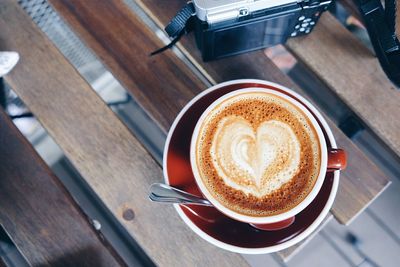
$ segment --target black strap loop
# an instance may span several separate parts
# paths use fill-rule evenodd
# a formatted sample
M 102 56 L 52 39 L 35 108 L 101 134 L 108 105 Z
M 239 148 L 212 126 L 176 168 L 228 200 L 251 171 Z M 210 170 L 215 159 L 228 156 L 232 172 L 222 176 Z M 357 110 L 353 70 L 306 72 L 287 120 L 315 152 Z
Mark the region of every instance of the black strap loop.
M 177 14 L 170 22 L 165 28 L 165 30 L 170 37 L 174 39 L 167 45 L 151 53 L 150 56 L 152 56 L 162 52 L 174 46 L 184 34 L 189 32 L 188 22 L 190 21 L 191 17 L 195 15 L 195 10 L 194 6 L 192 2 L 188 2 Z
M 166 50 L 171 48 L 178 42 L 180 38 L 184 35 L 185 31 L 181 31 L 169 44 L 165 46 L 150 53 L 150 56 L 153 56 L 160 53 L 165 51 Z
M 383 69 L 390 80 L 395 84 L 400 87 L 400 43 L 395 34 L 394 29 L 394 23 L 395 17 L 394 4 L 393 0 L 386 0 L 387 6 L 385 10 L 384 10 L 380 1 L 378 0 L 357 0 L 360 11 L 364 19 L 367 30 L 369 34 L 372 45 Z M 392 8 L 394 10 L 387 10 Z
M 195 15 L 195 10 L 194 6 L 192 2 L 189 2 L 184 6 L 170 22 L 165 28 L 165 30 L 170 37 L 174 38 L 180 34 L 181 32 L 185 30 L 187 23 L 192 16 Z
M 386 23 L 387 23 L 389 27 L 389 31 L 393 32 L 394 34 L 395 30 L 395 20 L 396 4 L 396 0 L 385 0 L 385 11 Z M 400 7 L 396 7 L 399 8 L 400 8 Z

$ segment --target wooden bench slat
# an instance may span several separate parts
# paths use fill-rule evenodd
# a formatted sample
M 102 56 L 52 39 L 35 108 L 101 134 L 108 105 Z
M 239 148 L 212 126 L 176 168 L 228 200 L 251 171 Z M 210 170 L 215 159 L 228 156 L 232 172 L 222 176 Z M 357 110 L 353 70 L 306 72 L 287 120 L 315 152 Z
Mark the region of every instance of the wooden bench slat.
M 395 153 L 400 156 L 400 121 L 397 114 L 400 110 L 400 92 L 388 79 L 381 68 L 379 62 L 367 48 L 347 30 L 329 13 L 324 13 L 314 31 L 309 36 L 289 40 L 287 46 L 294 55 L 304 64 L 319 76 L 321 80 L 347 104 Z
M 218 261 L 220 266 L 248 265 L 240 256 L 217 249 L 200 238 L 187 227 L 178 216 L 172 206 L 151 203 L 148 198 L 148 189 L 151 183 L 158 182 L 162 180 L 162 170 L 124 125 L 54 46 L 33 23 L 14 0 L 2 0 L 0 4 L 0 50 L 11 50 L 20 52 L 20 61 L 13 71 L 5 77 L 7 81 L 64 151 L 66 155 L 106 206 L 121 223 L 156 264 L 160 266 L 193 266 L 200 262 L 209 266 Z M 98 1 L 91 1 L 93 5 L 98 5 Z M 130 25 L 119 25 L 122 29 Z
M 109 247 L 102 243 L 101 239 L 90 224 L 89 220 L 76 204 L 59 180 L 54 175 L 29 143 L 22 135 L 0 107 L 0 222 L 8 232 L 20 250 L 26 257 L 32 266 L 125 266 L 122 261 Z
M 138 103 L 143 106 L 161 127 L 166 132 L 176 114 L 176 106 L 182 106 L 195 95 L 199 88 L 206 88 L 190 70 L 185 71 L 186 66 L 169 50 L 161 56 L 149 57 L 149 53 L 163 46 L 161 41 L 127 9 L 123 1 L 110 1 L 48 0 L 54 7 L 95 53 L 109 68 L 113 74 L 135 97 Z

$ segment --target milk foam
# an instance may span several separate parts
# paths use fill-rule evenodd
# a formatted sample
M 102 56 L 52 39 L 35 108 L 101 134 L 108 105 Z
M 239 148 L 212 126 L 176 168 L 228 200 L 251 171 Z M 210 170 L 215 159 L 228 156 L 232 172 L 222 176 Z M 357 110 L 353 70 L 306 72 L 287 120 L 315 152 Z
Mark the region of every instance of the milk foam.
M 226 99 L 209 112 L 202 122 L 196 142 L 196 165 L 202 180 L 210 193 L 223 205 L 239 213 L 254 216 L 266 216 L 281 213 L 294 207 L 304 199 L 312 189 L 319 174 L 321 153 L 318 137 L 312 124 L 304 113 L 296 106 L 285 99 L 269 93 L 257 92 L 246 92 Z
M 224 118 L 220 121 L 213 139 L 210 152 L 213 163 L 215 169 L 226 184 L 237 190 L 260 197 L 267 195 L 276 190 L 289 181 L 297 173 L 300 161 L 300 144 L 295 134 L 289 125 L 276 120 L 272 120 L 261 123 L 255 131 L 251 124 L 242 117 L 233 115 Z

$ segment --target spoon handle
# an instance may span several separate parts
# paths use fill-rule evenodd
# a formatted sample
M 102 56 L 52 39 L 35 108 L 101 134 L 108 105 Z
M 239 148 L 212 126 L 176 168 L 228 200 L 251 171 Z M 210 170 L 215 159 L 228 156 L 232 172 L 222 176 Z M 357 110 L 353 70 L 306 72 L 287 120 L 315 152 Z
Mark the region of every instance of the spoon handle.
M 208 200 L 201 198 L 165 184 L 159 183 L 153 183 L 150 188 L 150 192 L 149 196 L 150 200 L 157 202 L 173 203 L 182 204 L 194 204 L 208 206 L 213 206 Z

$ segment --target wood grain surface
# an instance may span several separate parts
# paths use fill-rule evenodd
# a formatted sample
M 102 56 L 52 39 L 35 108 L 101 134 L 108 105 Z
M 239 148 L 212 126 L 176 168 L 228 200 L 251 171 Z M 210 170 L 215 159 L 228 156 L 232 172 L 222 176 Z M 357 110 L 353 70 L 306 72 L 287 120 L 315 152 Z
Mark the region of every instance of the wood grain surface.
M 145 86 L 138 88 L 133 88 L 126 85 L 147 81 L 157 76 L 165 76 L 170 75 L 163 86 L 169 88 L 169 83 L 174 84 L 184 77 L 183 83 L 188 83 L 185 77 L 193 77 L 188 68 L 177 61 L 171 51 L 151 58 L 143 57 L 162 45 L 151 31 L 122 5 L 120 1 L 112 0 L 102 2 L 107 8 L 99 7 L 92 1 L 79 2 L 75 1 L 51 0 L 55 8 L 66 21 L 90 48 L 100 57 L 116 78 L 120 80 L 125 86 L 136 98 L 140 98 L 145 93 L 159 96 L 139 103 L 156 119 L 161 116 L 160 125 L 164 125 L 164 130 L 168 128 L 170 124 L 183 105 L 191 99 L 192 95 L 198 93 L 206 87 L 196 78 L 191 87 L 179 87 L 179 92 L 173 89 L 159 91 L 158 87 Z M 333 131 L 338 141 L 339 146 L 344 147 L 355 160 L 351 159 L 348 169 L 342 174 L 339 193 L 332 212 L 341 223 L 348 223 L 362 210 L 366 207 L 375 196 L 381 192 L 388 183 L 387 179 L 377 167 L 369 161 L 363 153 L 334 125 L 330 123 Z M 277 82 L 294 89 L 302 94 L 302 91 L 285 75 L 260 51 L 206 63 L 202 63 L 192 35 L 183 38 L 181 47 L 193 64 L 209 78 L 217 82 L 241 78 L 257 78 Z M 138 3 L 154 21 L 161 26 L 167 24 L 169 20 L 185 2 L 180 0 L 159 1 L 155 0 L 146 0 Z M 135 62 L 138 68 L 149 69 L 148 64 L 154 60 L 158 62 L 167 61 L 174 64 L 174 73 L 171 77 L 171 72 L 154 66 L 148 74 L 132 72 L 127 75 L 123 66 L 109 63 L 115 61 L 113 51 L 118 51 L 118 57 L 130 62 Z M 170 101 L 180 93 L 183 93 L 174 101 L 168 103 L 169 109 L 164 111 L 160 107 L 164 101 Z M 114 28 L 108 25 L 121 25 L 118 27 L 119 35 L 114 35 Z M 141 60 L 137 61 L 138 53 L 142 53 Z M 126 43 L 130 44 L 129 50 L 124 49 Z M 100 22 L 106 17 L 107 23 Z M 158 113 L 153 113 L 155 109 L 159 109 Z M 144 45 L 151 41 L 152 45 Z M 138 35 L 142 40 L 136 40 Z M 151 93 L 154 89 L 158 93 Z
M 161 127 L 166 132 L 176 114 L 177 106 L 181 107 L 198 92 L 199 88 L 205 89 L 205 85 L 190 71 L 181 71 L 187 67 L 169 50 L 159 57 L 149 57 L 149 53 L 164 45 L 159 38 L 135 17 L 122 1 L 102 1 L 90 0 L 86 1 L 74 0 L 51 0 L 49 1 L 66 21 L 79 35 L 105 64 L 116 78 L 122 83 L 125 88 L 133 94 L 138 103 L 143 106 Z
M 193 233 L 178 216 L 172 206 L 151 203 L 148 199 L 148 189 L 151 183 L 158 182 L 162 179 L 161 169 L 138 142 L 126 127 L 107 106 L 47 38 L 38 29 L 14 0 L 1 0 L 0 5 L 0 50 L 19 51 L 20 60 L 16 67 L 4 78 L 21 98 L 63 150 L 67 156 L 94 191 L 103 201 L 105 205 L 121 223 L 155 263 L 160 266 L 193 266 L 198 265 L 211 266 L 217 261 L 219 266 L 246 266 L 247 264 L 240 256 L 217 249 Z M 45 228 L 38 228 L 44 236 L 48 234 Z M 117 28 L 124 28 L 130 25 L 113 25 Z M 46 191 L 41 191 L 41 196 L 46 200 Z M 96 1 L 90 1 L 93 5 L 102 6 Z M 36 212 L 46 212 L 38 206 Z M 67 239 L 69 229 L 64 229 Z M 35 203 L 25 203 L 29 207 Z M 30 253 L 36 253 L 33 247 Z M 55 204 L 49 201 L 48 205 Z
M 324 13 L 314 31 L 308 36 L 289 40 L 287 46 L 298 59 L 309 68 L 357 114 L 396 154 L 400 156 L 400 121 L 397 114 L 400 110 L 400 93 L 385 75 L 377 59 L 359 40 L 348 31 L 329 13 Z
M 89 221 L 57 178 L 43 161 L 30 144 L 22 135 L 5 113 L 1 107 L 0 110 L 0 222 L 14 241 L 17 246 L 32 266 L 126 266 L 109 246 L 103 244 L 102 239 L 91 225 Z

